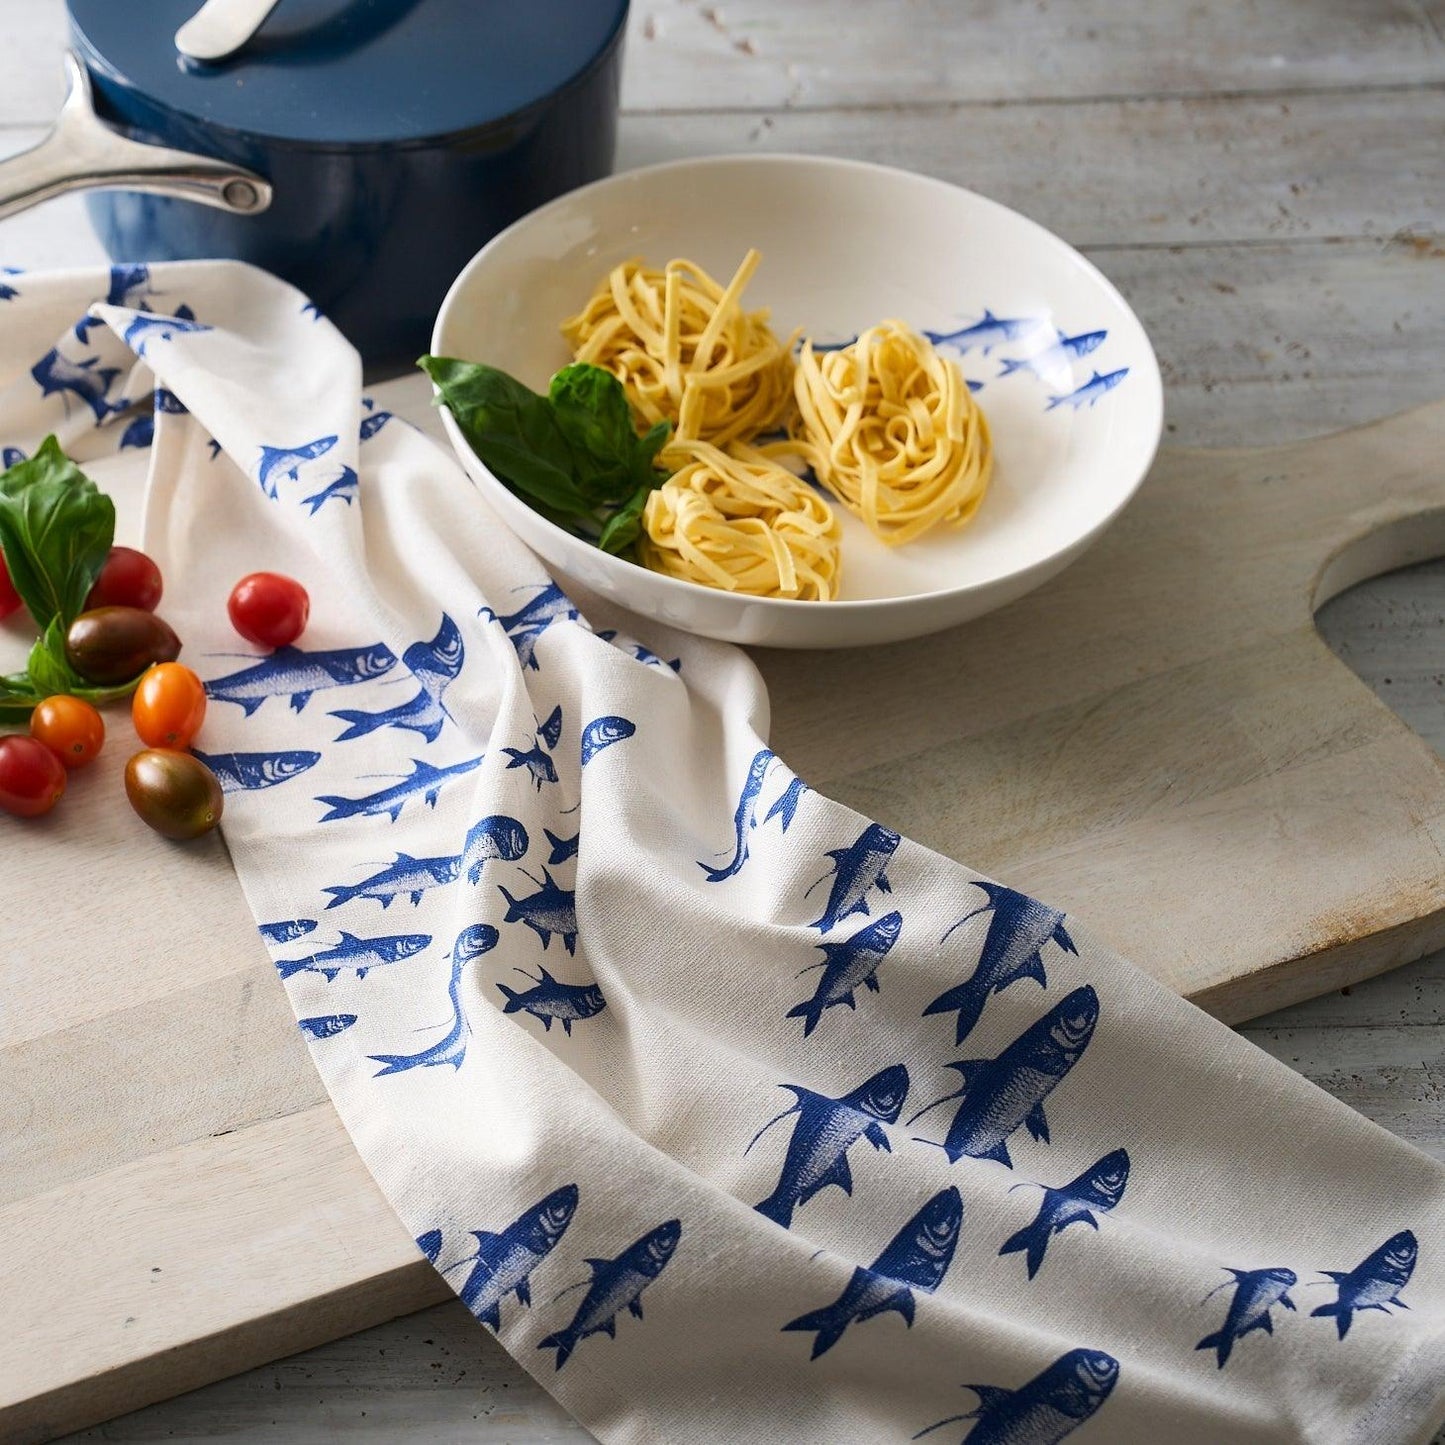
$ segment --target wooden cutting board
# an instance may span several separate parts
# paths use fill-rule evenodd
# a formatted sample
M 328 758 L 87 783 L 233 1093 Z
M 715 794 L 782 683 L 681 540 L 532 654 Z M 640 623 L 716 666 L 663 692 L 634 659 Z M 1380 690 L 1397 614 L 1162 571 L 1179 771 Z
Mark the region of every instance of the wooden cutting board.
M 1311 612 L 1332 594 L 1378 572 L 1445 552 L 1445 402 L 1368 427 L 1275 450 L 1165 451 L 1135 504 L 1094 550 L 1039 593 L 960 630 L 905 646 L 848 654 L 760 654 L 775 704 L 774 745 L 813 785 L 934 847 L 1051 900 L 1155 975 L 1226 1020 L 1235 1021 L 1388 969 L 1445 944 L 1445 768 L 1319 641 Z M 177 857 L 151 840 L 116 801 L 125 749 L 115 748 L 46 827 L 3 827 L 6 955 L 0 965 L 0 1264 L 8 1348 L 0 1351 L 0 1441 L 38 1441 L 446 1297 L 363 1168 L 323 1093 L 218 839 Z M 382 387 L 387 406 L 435 429 L 423 383 Z

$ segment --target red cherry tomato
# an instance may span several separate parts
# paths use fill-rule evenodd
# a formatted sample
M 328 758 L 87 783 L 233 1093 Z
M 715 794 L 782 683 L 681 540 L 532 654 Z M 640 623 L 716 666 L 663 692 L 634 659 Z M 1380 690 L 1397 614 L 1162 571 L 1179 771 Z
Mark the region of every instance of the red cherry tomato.
M 66 787 L 66 771 L 54 753 L 42 743 L 29 736 L 13 734 L 0 738 L 0 809 L 21 817 L 36 817 L 49 812 L 60 799 Z
M 207 699 L 203 683 L 191 669 L 177 662 L 167 662 L 152 667 L 143 674 L 132 701 L 132 716 L 137 734 L 150 748 L 186 749 L 199 730 L 205 714 Z
M 162 597 L 163 579 L 159 569 L 153 560 L 143 552 L 123 546 L 113 546 L 84 604 L 84 612 L 103 606 L 130 606 L 152 613 Z
M 14 587 L 3 554 L 0 552 L 0 621 L 12 614 L 22 605 L 21 599 Z
M 93 761 L 103 746 L 105 735 L 104 722 L 96 709 L 83 699 L 61 694 L 46 699 L 33 710 L 30 723 L 31 736 L 51 750 L 67 769 L 77 769 Z
M 257 572 L 242 578 L 233 589 L 228 602 L 228 612 L 234 626 L 241 636 L 258 645 L 275 649 L 290 644 L 303 632 L 309 617 L 309 596 L 300 583 L 284 575 L 267 572 Z

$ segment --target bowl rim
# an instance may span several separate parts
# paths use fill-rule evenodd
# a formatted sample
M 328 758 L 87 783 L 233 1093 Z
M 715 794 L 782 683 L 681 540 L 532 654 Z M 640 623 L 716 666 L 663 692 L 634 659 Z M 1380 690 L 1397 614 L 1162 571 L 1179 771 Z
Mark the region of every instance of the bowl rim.
M 551 212 L 562 210 L 591 192 L 628 183 L 630 178 L 722 166 L 801 166 L 901 177 L 926 187 L 963 195 L 1013 222 L 1020 223 L 1063 249 L 1139 327 L 1148 364 L 1140 373 L 1147 382 L 1149 412 L 1145 421 L 1153 436 L 1138 472 L 1113 506 L 1087 530 L 1032 561 L 1003 574 L 980 581 L 883 598 L 838 598 L 822 604 L 812 600 L 769 597 L 730 591 L 662 573 L 601 550 L 544 517 L 502 483 L 472 449 L 453 414 L 439 403 L 439 389 L 433 384 L 433 396 L 454 449 L 463 446 L 491 485 L 512 504 L 525 508 L 530 518 L 566 545 L 585 548 L 594 565 L 618 569 L 617 578 L 633 578 L 640 572 L 666 594 L 699 601 L 705 598 L 787 613 L 802 609 L 813 615 L 823 606 L 829 616 L 861 611 L 894 611 L 998 588 L 1045 568 L 1063 566 L 1086 550 L 1125 510 L 1151 472 L 1162 440 L 1164 419 L 1162 376 L 1153 344 L 1141 320 L 1112 281 L 1079 250 L 1037 221 L 976 191 L 938 177 L 877 162 L 799 152 L 728 152 L 708 156 L 685 157 L 618 171 L 570 191 L 525 214 L 498 233 L 474 254 L 447 289 L 434 322 L 429 349 L 435 355 L 443 327 L 474 271 L 514 232 Z

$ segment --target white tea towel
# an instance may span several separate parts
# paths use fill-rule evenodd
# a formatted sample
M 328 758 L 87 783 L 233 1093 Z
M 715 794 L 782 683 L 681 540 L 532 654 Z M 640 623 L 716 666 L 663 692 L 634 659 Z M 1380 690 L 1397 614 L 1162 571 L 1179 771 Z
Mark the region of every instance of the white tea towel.
M 366 1163 L 425 1253 L 506 1348 L 607 1442 L 969 1441 L 969 1445 L 1315 1443 L 1422 1441 L 1445 1413 L 1445 1170 L 1338 1104 L 1092 941 L 1076 922 L 813 793 L 766 747 L 767 700 L 751 663 L 735 649 L 579 612 L 435 444 L 362 400 L 356 355 L 298 293 L 234 263 L 198 264 L 6 279 L 0 442 L 28 453 L 52 429 L 79 461 L 149 446 L 144 544 L 168 577 L 166 610 L 212 697 L 200 746 L 228 790 L 224 835 L 324 1082 Z M 227 624 L 225 597 L 238 576 L 264 567 L 300 578 L 314 601 L 310 628 L 294 647 L 249 656 Z

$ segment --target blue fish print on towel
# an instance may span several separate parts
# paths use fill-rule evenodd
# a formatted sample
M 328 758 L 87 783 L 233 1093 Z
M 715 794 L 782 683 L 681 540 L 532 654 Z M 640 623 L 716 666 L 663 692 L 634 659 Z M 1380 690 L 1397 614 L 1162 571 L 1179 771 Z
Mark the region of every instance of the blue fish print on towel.
M 1297 1275 L 1288 1268 L 1271 1268 L 1244 1270 L 1229 1268 L 1227 1272 L 1232 1275 L 1234 1292 L 1223 1323 L 1218 1331 L 1206 1335 L 1196 1346 L 1197 1350 L 1217 1350 L 1217 1368 L 1223 1369 L 1229 1359 L 1236 1341 L 1255 1329 L 1274 1334 L 1270 1312 L 1277 1304 L 1294 1312 L 1296 1307 L 1286 1292 L 1297 1283 Z M 1224 1282 L 1208 1296 L 1230 1287 L 1230 1282 Z
M 253 791 L 276 786 L 304 773 L 320 761 L 321 754 L 314 751 L 294 750 L 268 752 L 208 754 L 193 748 L 192 753 L 215 774 L 224 792 Z
M 963 1386 L 979 1397 L 976 1410 L 944 1419 L 914 1435 L 914 1440 L 961 1419 L 977 1421 L 966 1437 L 967 1445 L 1056 1445 L 1095 1415 L 1105 1403 L 1116 1385 L 1120 1368 L 1116 1358 L 1095 1349 L 1072 1349 L 1017 1390 L 985 1385 Z
M 826 855 L 834 860 L 833 868 L 808 889 L 805 897 L 831 876 L 832 883 L 827 904 L 820 918 L 810 925 L 825 933 L 854 913 L 868 914 L 867 894 L 874 886 L 885 892 L 892 892 L 885 870 L 901 840 L 897 833 L 876 823 L 869 823 L 851 846 L 827 851 Z
M 952 1099 L 963 1098 L 942 1145 L 951 1164 L 963 1157 L 990 1159 L 1013 1167 L 1006 1141 L 1023 1124 L 1037 1141 L 1049 1142 L 1049 1130 L 1043 1107 L 1045 1099 L 1081 1058 L 1093 1035 L 1099 1012 L 1098 995 L 1088 984 L 1074 991 L 994 1058 L 959 1061 L 945 1065 L 962 1075 L 962 1088 L 930 1104 L 909 1122 Z
M 440 1255 L 443 1245 L 443 1232 L 437 1228 L 426 1232 L 416 1237 L 416 1243 L 419 1249 L 431 1263 L 435 1264 Z
M 643 1318 L 641 1295 L 661 1274 L 674 1255 L 681 1237 L 680 1220 L 672 1219 L 651 1230 L 613 1259 L 591 1258 L 585 1261 L 592 1271 L 586 1293 L 572 1321 L 565 1328 L 542 1339 L 538 1349 L 556 1349 L 556 1369 L 560 1371 L 581 1340 L 600 1331 L 615 1339 L 616 1316 L 624 1307 L 639 1319 Z
M 188 410 L 174 393 L 163 387 L 157 387 L 154 391 L 154 408 L 156 412 L 180 415 L 187 414 Z
M 297 482 L 302 466 L 326 454 L 336 445 L 338 438 L 335 434 L 325 436 L 291 447 L 261 446 L 257 468 L 257 481 L 267 496 L 274 500 L 278 495 L 278 481 L 283 478 Z
M 1107 329 L 1068 336 L 1061 328 L 1057 333 L 1057 339 L 1051 346 L 1030 356 L 1011 359 L 1003 357 L 1000 378 L 1025 370 L 1042 379 L 1047 375 L 1068 367 L 1074 360 L 1090 354 L 1100 346 L 1107 337 Z
M 699 860 L 698 865 L 703 871 L 709 883 L 717 883 L 738 874 L 748 859 L 749 832 L 757 826 L 756 811 L 760 793 L 768 771 L 776 757 L 770 749 L 764 747 L 755 754 L 740 792 L 733 816 L 734 843 L 731 859 L 719 868 Z
M 562 983 L 553 978 L 545 968 L 539 965 L 537 977 L 526 974 L 525 970 L 517 970 L 537 985 L 524 992 L 518 992 L 501 983 L 496 985 L 505 998 L 504 1013 L 525 1012 L 541 1021 L 545 1032 L 549 1032 L 553 1019 L 561 1021 L 564 1032 L 570 1037 L 573 1023 L 596 1016 L 607 1004 L 597 984 L 571 985 Z
M 952 932 L 983 912 L 990 912 L 989 926 L 977 966 L 968 980 L 938 996 L 924 1011 L 924 1016 L 957 1011 L 956 1043 L 962 1043 L 978 1021 L 988 997 L 1022 978 L 1032 978 L 1042 986 L 1047 985 L 1041 950 L 1050 940 L 1069 953 L 1078 952 L 1064 926 L 1064 915 L 1023 894 L 998 884 L 978 881 L 975 885 L 987 895 L 989 902 L 958 920 L 939 940 L 945 943 Z
M 571 1183 L 556 1190 L 524 1212 L 500 1233 L 472 1231 L 478 1251 L 448 1267 L 448 1272 L 468 1264 L 473 1265 L 457 1295 L 478 1320 L 496 1330 L 500 1327 L 501 1302 L 513 1292 L 522 1306 L 531 1306 L 530 1276 L 562 1239 L 578 1207 L 579 1187 Z
M 363 939 L 343 931 L 334 947 L 291 960 L 278 960 L 276 965 L 283 980 L 301 972 L 314 972 L 322 975 L 330 983 L 343 971 L 354 971 L 358 979 L 364 979 L 368 971 L 374 968 L 399 962 L 415 955 L 431 944 L 431 936 L 419 934 L 385 936 Z
M 402 661 L 420 685 L 418 694 L 391 709 L 374 712 L 339 710 L 330 715 L 349 725 L 338 737 L 337 741 L 351 740 L 385 727 L 393 727 L 415 731 L 429 742 L 434 741 L 450 717 L 444 705 L 443 695 L 448 685 L 460 675 L 465 659 L 465 649 L 460 630 L 450 616 L 444 613 L 437 633 L 429 642 L 417 642 L 404 650 Z
M 1092 407 L 1100 398 L 1120 384 L 1128 376 L 1129 368 L 1125 367 L 1102 375 L 1096 370 L 1090 380 L 1069 393 L 1050 397 L 1046 410 L 1051 410 L 1066 404 L 1077 411 L 1086 405 Z
M 581 734 L 580 753 L 580 765 L 585 767 L 603 750 L 634 735 L 637 729 L 633 722 L 621 716 L 608 715 L 599 717 L 586 725 Z
M 359 440 L 363 442 L 368 440 L 383 428 L 387 423 L 393 419 L 393 413 L 382 409 L 362 418 L 359 429 Z
M 1077 1221 L 1099 1229 L 1096 1212 L 1110 1212 L 1121 1200 L 1129 1179 L 1130 1161 L 1126 1150 L 1118 1149 L 1106 1155 L 1068 1183 L 1057 1188 L 1046 1187 L 1038 1214 L 1032 1222 L 1012 1235 L 999 1250 L 1000 1255 L 1026 1251 L 1028 1277 L 1033 1280 L 1043 1262 L 1050 1238 Z M 1030 1187 L 1022 1184 L 1012 1188 Z
M 21 448 L 13 446 L 5 446 L 0 451 L 0 467 L 6 470 L 26 460 L 26 454 Z
M 127 424 L 118 444 L 117 451 L 129 448 L 144 449 L 152 445 L 154 437 L 154 418 L 150 414 L 135 418 Z
M 558 776 L 554 761 L 544 749 L 540 736 L 538 740 L 529 750 L 507 747 L 502 750 L 510 758 L 507 769 L 525 768 L 530 774 L 536 789 L 539 793 L 544 785 L 558 783 Z
M 381 1077 L 417 1068 L 449 1064 L 456 1070 L 464 1061 L 470 1031 L 460 999 L 460 979 L 468 965 L 494 948 L 499 940 L 498 930 L 487 924 L 474 924 L 464 929 L 455 941 L 448 990 L 452 1016 L 448 1032 L 430 1047 L 410 1055 L 371 1055 L 371 1060 L 383 1066 L 374 1077 Z
M 349 506 L 356 496 L 359 488 L 359 481 L 356 471 L 349 466 L 343 465 L 339 476 L 322 490 L 303 499 L 303 505 L 308 505 L 313 516 L 326 503 L 332 500 L 343 500 Z
M 295 919 L 259 925 L 259 931 L 268 942 L 276 944 L 283 944 L 308 935 L 318 927 L 317 921 L 312 919 Z
M 914 1290 L 932 1294 L 943 1280 L 954 1255 L 964 1215 L 964 1203 L 958 1190 L 952 1185 L 930 1199 L 899 1232 L 869 1268 L 856 1267 L 846 1288 L 834 1303 L 804 1315 L 783 1326 L 783 1331 L 816 1332 L 810 1359 L 816 1360 L 833 1347 L 849 1326 L 890 1310 L 899 1313 L 911 1329 L 915 1311 Z
M 210 700 L 238 704 L 249 717 L 271 696 L 289 696 L 292 710 L 301 712 L 315 691 L 364 683 L 385 675 L 395 667 L 398 660 L 388 647 L 380 643 L 367 647 L 307 651 L 291 646 L 282 647 L 250 666 L 205 684 Z
M 347 1013 L 317 1016 L 300 1019 L 299 1026 L 309 1037 L 319 1040 L 332 1037 L 344 1031 L 356 1022 L 358 1015 Z
M 824 962 L 808 966 L 824 970 L 814 997 L 788 1010 L 787 1017 L 801 1017 L 805 1020 L 804 1037 L 808 1037 L 817 1025 L 824 1010 L 835 1005 L 845 1004 L 851 1009 L 855 1007 L 854 990 L 861 986 L 880 992 L 876 973 L 899 937 L 902 924 L 901 913 L 894 911 L 862 927 L 846 940 L 815 945 L 826 955 Z
M 531 881 L 538 884 L 538 891 L 523 898 L 515 898 L 502 884 L 498 886 L 508 906 L 504 922 L 521 922 L 536 933 L 545 949 L 554 933 L 559 934 L 569 955 L 575 952 L 577 932 L 574 891 L 560 888 L 544 865 L 541 883 L 525 870 L 521 870 Z
M 1417 1263 L 1418 1245 L 1415 1234 L 1408 1229 L 1397 1232 L 1351 1271 L 1320 1271 L 1337 1284 L 1337 1299 L 1314 1309 L 1311 1316 L 1334 1316 L 1340 1340 L 1348 1334 L 1354 1313 L 1363 1310 L 1376 1310 L 1388 1314 L 1391 1303 L 1403 1309 L 1409 1308 L 1399 1297 L 1399 1293 L 1410 1281 Z
M 494 860 L 516 861 L 526 854 L 530 842 L 526 829 L 517 819 L 504 815 L 489 815 L 471 827 L 464 842 L 460 863 L 472 885 L 479 882 L 486 862 Z
M 419 859 L 400 851 L 393 862 L 356 884 L 330 885 L 322 890 L 332 896 L 325 908 L 330 909 L 347 904 L 358 898 L 368 898 L 380 902 L 383 911 L 399 896 L 409 896 L 413 905 L 419 904 L 424 893 L 432 888 L 452 883 L 460 874 L 462 862 L 461 856 L 445 856 Z
M 328 811 L 318 820 L 323 822 L 359 816 L 379 816 L 386 813 L 394 823 L 408 801 L 420 795 L 433 808 L 447 779 L 469 772 L 481 764 L 484 754 L 446 767 L 438 767 L 422 760 L 412 759 L 412 772 L 398 782 L 371 794 L 356 798 L 327 795 L 318 796 L 314 801 L 328 805 Z
M 560 837 L 544 827 L 544 833 L 551 847 L 548 864 L 555 867 L 577 856 L 580 843 L 580 832 L 570 838 Z
M 1039 327 L 1041 323 L 1038 318 L 1030 317 L 1004 318 L 997 317 L 987 308 L 978 322 L 949 332 L 924 331 L 924 335 L 936 346 L 948 346 L 964 354 L 975 347 L 980 347 L 985 356 L 996 346 L 1007 341 L 1012 341 Z
M 796 1103 L 760 1129 L 744 1152 L 749 1152 L 767 1130 L 791 1115 L 797 1115 L 778 1182 L 769 1196 L 756 1206 L 759 1213 L 785 1227 L 790 1227 L 795 1209 L 804 1205 L 823 1189 L 834 1184 L 851 1197 L 853 1183 L 846 1151 L 862 1137 L 877 1150 L 892 1151 L 882 1123 L 895 1124 L 911 1086 L 906 1068 L 900 1064 L 883 1069 L 850 1093 L 834 1098 L 794 1085 L 780 1085 L 795 1096 Z
M 193 334 L 213 331 L 213 327 L 196 321 L 190 314 L 184 314 L 188 309 L 183 307 L 172 317 L 150 315 L 138 316 L 126 324 L 122 339 L 141 357 L 146 357 L 149 343 L 158 339 L 168 341 L 180 334 Z
M 637 660 L 654 667 L 680 673 L 682 665 L 681 659 L 677 658 L 667 661 L 635 639 L 620 635 L 617 631 L 609 629 L 597 632 L 596 636 L 601 640 L 611 643 L 619 649 L 629 654 Z
M 9 301 L 17 298 L 20 294 L 19 290 L 7 282 L 0 282 L 0 301 Z M 17 268 L 5 267 L 0 267 L 0 275 L 11 275 L 22 274 Z
M 540 667 L 535 655 L 535 644 L 544 631 L 557 620 L 576 620 L 580 614 L 571 601 L 555 583 L 549 583 L 539 589 L 532 599 L 514 613 L 503 615 L 486 606 L 478 613 L 482 619 L 498 622 L 509 637 L 523 666 L 535 670 Z
M 119 409 L 107 400 L 108 392 L 121 371 L 116 367 L 101 367 L 98 358 L 93 356 L 81 362 L 74 361 L 52 348 L 30 371 L 45 396 L 72 394 L 90 409 L 97 423 L 103 422 L 112 411 Z
M 793 821 L 802 798 L 809 790 L 801 778 L 795 777 L 790 779 L 784 791 L 772 804 L 765 815 L 764 822 L 769 822 L 775 817 L 779 818 L 781 831 L 786 834 Z
M 109 284 L 105 304 L 135 310 L 149 310 L 149 268 L 143 264 L 111 265 Z M 74 336 L 82 343 L 87 343 L 90 331 L 105 324 L 97 317 L 87 315 L 79 320 L 74 327 Z

